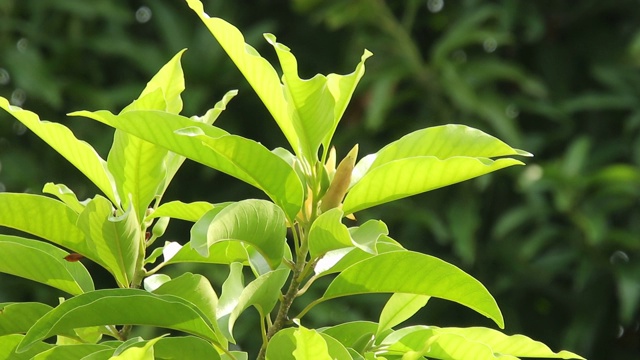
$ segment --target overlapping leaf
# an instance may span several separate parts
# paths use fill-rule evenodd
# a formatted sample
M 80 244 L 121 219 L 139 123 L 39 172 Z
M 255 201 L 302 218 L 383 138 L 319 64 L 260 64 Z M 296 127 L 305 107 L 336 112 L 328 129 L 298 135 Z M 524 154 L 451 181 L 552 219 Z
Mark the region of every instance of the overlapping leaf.
M 342 296 L 370 293 L 403 293 L 432 296 L 460 303 L 495 321 L 500 327 L 504 326 L 503 317 L 494 299 L 487 290 L 480 282 L 453 265 L 431 256 L 409 251 L 394 251 L 378 255 L 354 264 L 343 271 L 333 280 L 323 295 L 322 299 L 326 300 Z
M 73 295 L 77 295 L 94 289 L 93 281 L 87 269 L 79 262 L 69 262 L 64 259 L 69 253 L 45 242 L 7 235 L 0 235 L 0 272 L 11 274 L 42 283 L 64 291 Z
M 50 146 L 64 157 L 88 178 L 114 203 L 118 203 L 118 198 L 113 179 L 107 168 L 107 164 L 89 144 L 76 138 L 74 134 L 66 127 L 60 124 L 40 120 L 37 114 L 20 108 L 15 106 L 11 106 L 6 98 L 0 97 L 0 107 L 7 111 L 22 123 Z
M 29 302 L 25 302 L 21 303 L 0 303 L 0 336 L 11 334 L 24 333 L 42 316 L 52 309 L 52 307 L 43 303 Z
M 53 345 L 41 342 L 36 342 L 29 350 L 18 353 L 16 350 L 25 336 L 21 334 L 9 334 L 11 335 L 0 336 L 0 359 L 23 360 L 30 360 L 34 356 L 53 347 Z
M 186 203 L 179 201 L 171 201 L 161 205 L 152 212 L 147 218 L 169 217 L 194 222 L 199 219 L 208 211 L 219 205 L 215 205 L 207 202 L 201 201 L 190 203 Z
M 348 360 L 353 358 L 349 353 L 345 346 L 328 334 L 311 329 L 301 327 L 299 328 L 290 328 L 284 329 L 275 334 L 269 343 L 266 353 L 266 359 L 271 360 L 290 360 L 313 359 L 343 359 Z
M 20 350 L 26 350 L 31 346 L 39 341 L 68 330 L 76 328 L 102 325 L 135 324 L 163 327 L 182 331 L 202 337 L 210 341 L 216 341 L 216 335 L 211 324 L 204 313 L 190 302 L 174 295 L 154 295 L 143 290 L 133 289 L 107 289 L 85 293 L 67 300 L 38 320 L 28 332 L 20 345 Z

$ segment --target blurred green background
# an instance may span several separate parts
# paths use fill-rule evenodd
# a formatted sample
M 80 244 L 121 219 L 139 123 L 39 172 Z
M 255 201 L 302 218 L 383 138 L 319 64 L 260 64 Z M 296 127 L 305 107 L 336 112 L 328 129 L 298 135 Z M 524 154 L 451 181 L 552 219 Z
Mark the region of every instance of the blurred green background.
M 408 248 L 435 255 L 455 264 L 479 279 L 495 296 L 505 315 L 507 334 L 522 333 L 542 341 L 555 350 L 568 349 L 591 359 L 639 359 L 640 351 L 640 1 L 634 0 L 517 1 L 371 0 L 260 0 L 252 1 L 204 1 L 207 13 L 226 19 L 241 29 L 248 41 L 270 60 L 277 59 L 261 34 L 272 32 L 297 55 L 302 77 L 331 72 L 352 72 L 364 48 L 375 53 L 341 124 L 335 141 L 340 158 L 357 142 L 363 156 L 415 129 L 447 123 L 460 123 L 476 127 L 535 154 L 526 167 L 518 167 L 356 214 L 360 222 L 377 216 L 389 224 L 392 236 Z M 232 88 L 241 91 L 216 123 L 228 131 L 255 139 L 272 148 L 286 143 L 264 107 L 200 21 L 182 1 L 60 0 L 0 0 L 0 95 L 46 119 L 64 123 L 106 157 L 113 131 L 88 120 L 65 117 L 66 113 L 81 109 L 118 111 L 137 96 L 151 76 L 180 49 L 189 48 L 183 59 L 187 85 L 183 115 L 201 114 Z M 45 182 L 65 183 L 83 199 L 97 190 L 60 156 L 4 112 L 0 116 L 0 191 L 39 193 Z M 223 201 L 262 196 L 257 190 L 193 162 L 187 162 L 172 184 L 166 199 Z M 310 314 L 306 324 L 321 326 L 363 317 L 375 320 L 386 298 L 377 296 L 330 302 Z M 492 326 L 487 320 L 458 305 L 434 300 L 411 321 L 441 326 Z M 55 304 L 57 294 L 47 288 L 4 275 L 0 279 L 0 302 L 34 300 Z M 252 313 L 236 329 L 241 346 L 251 349 Z M 203 266 L 168 271 L 200 271 L 211 278 L 218 289 L 225 270 Z M 185 242 L 190 224 L 174 222 L 167 238 Z M 107 279 L 97 287 L 113 286 Z

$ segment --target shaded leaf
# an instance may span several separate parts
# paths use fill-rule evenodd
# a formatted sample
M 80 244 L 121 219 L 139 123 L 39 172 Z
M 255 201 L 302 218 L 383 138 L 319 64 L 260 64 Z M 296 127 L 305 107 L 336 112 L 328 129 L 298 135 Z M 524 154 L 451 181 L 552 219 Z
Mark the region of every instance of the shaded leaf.
M 322 299 L 326 300 L 342 296 L 369 293 L 405 293 L 431 296 L 457 302 L 478 312 L 495 321 L 500 327 L 504 326 L 503 317 L 494 299 L 487 290 L 480 282 L 453 265 L 431 256 L 409 251 L 394 251 L 381 254 L 359 262 L 342 271 L 331 283 L 323 295 Z
M 216 340 L 212 325 L 204 314 L 193 304 L 179 297 L 171 295 L 157 295 L 138 289 L 109 289 L 94 291 L 76 296 L 67 300 L 39 319 L 36 323 L 27 333 L 20 346 L 20 350 L 26 350 L 39 341 L 73 328 L 106 325 L 136 324 L 170 328 L 199 336 L 212 341 Z
M 47 193 L 55 196 L 72 209 L 77 213 L 84 211 L 84 206 L 77 198 L 74 192 L 65 185 L 63 184 L 54 184 L 50 182 L 45 184 L 42 191 L 43 193 Z
M 52 307 L 43 303 L 31 302 L 24 302 L 22 303 L 0 303 L 0 336 L 11 334 L 26 333 L 29 328 L 42 316 L 52 309 Z
M 40 360 L 77 359 L 82 359 L 86 356 L 102 350 L 109 350 L 113 352 L 113 348 L 109 346 L 101 344 L 75 344 L 73 345 L 58 345 L 40 353 L 32 358 L 30 360 Z
M 0 336 L 0 359 L 21 360 L 30 360 L 34 356 L 53 347 L 52 345 L 41 342 L 35 342 L 31 348 L 23 352 L 18 353 L 17 350 L 18 346 L 25 336 L 20 334 L 12 334 L 8 335 Z
M 0 272 L 11 274 L 51 286 L 73 295 L 77 295 L 94 289 L 93 281 L 89 273 L 82 263 L 66 261 L 67 252 L 48 243 L 14 236 L 0 235 Z

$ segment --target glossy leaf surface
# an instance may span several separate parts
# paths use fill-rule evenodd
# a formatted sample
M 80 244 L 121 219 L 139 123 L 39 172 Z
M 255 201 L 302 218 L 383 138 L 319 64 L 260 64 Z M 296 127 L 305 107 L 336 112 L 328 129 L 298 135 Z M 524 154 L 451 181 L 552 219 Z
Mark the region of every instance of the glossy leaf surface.
M 29 328 L 42 316 L 52 309 L 52 307 L 43 303 L 31 302 L 24 302 L 20 303 L 0 303 L 0 337 L 9 334 L 26 333 Z
M 337 297 L 357 294 L 386 292 L 393 293 L 404 293 L 431 296 L 457 302 L 474 310 L 490 318 L 497 323 L 500 327 L 504 326 L 503 317 L 494 299 L 480 282 L 453 265 L 428 255 L 407 251 L 394 251 L 375 256 L 357 263 L 345 269 L 331 283 L 323 295 L 323 299 L 329 299 Z
M 411 317 L 419 310 L 426 305 L 431 296 L 399 293 L 394 293 L 385 305 L 381 313 L 378 327 L 376 331 L 376 337 L 378 337 L 384 332 L 403 322 Z
M 171 295 L 154 295 L 143 290 L 133 289 L 110 289 L 106 290 L 98 290 L 80 295 L 67 300 L 41 318 L 36 323 L 29 331 L 20 346 L 24 351 L 37 342 L 59 333 L 75 328 L 101 325 L 134 324 L 164 327 L 182 331 L 202 337 L 211 341 L 215 341 L 216 337 L 211 324 L 204 313 L 191 303 L 179 297 Z
M 11 274 L 48 285 L 73 295 L 77 295 L 94 289 L 93 281 L 89 273 L 82 263 L 66 261 L 67 252 L 48 243 L 14 236 L 0 235 L 0 272 Z

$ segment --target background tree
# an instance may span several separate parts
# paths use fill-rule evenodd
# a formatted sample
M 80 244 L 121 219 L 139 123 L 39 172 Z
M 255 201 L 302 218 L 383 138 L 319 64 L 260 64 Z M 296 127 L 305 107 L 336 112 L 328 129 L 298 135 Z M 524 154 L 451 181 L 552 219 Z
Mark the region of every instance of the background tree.
M 357 135 L 363 155 L 414 129 L 452 122 L 480 128 L 536 155 L 526 168 L 485 177 L 358 214 L 361 220 L 380 215 L 406 247 L 431 253 L 462 267 L 486 285 L 504 310 L 509 332 L 526 333 L 556 349 L 568 348 L 588 358 L 635 359 L 640 354 L 639 305 L 640 207 L 640 108 L 637 100 L 640 93 L 640 11 L 635 1 L 520 2 L 515 0 L 444 2 L 439 0 L 394 2 L 377 0 L 339 1 L 292 1 L 242 3 L 208 1 L 207 10 L 237 25 L 263 55 L 276 57 L 260 37 L 270 31 L 294 50 L 302 65 L 301 76 L 310 77 L 317 72 L 348 72 L 366 47 L 374 54 L 342 126 L 345 150 Z M 185 113 L 202 113 L 230 89 L 241 84 L 240 95 L 218 121 L 230 131 L 260 140 L 269 147 L 280 142 L 275 127 L 254 120 L 270 116 L 231 63 L 183 2 L 94 0 L 89 4 L 81 0 L 37 1 L 1 0 L 0 5 L 0 94 L 48 119 L 66 122 L 79 135 L 106 151 L 112 139 L 99 124 L 64 117 L 64 112 L 77 108 L 119 110 L 138 94 L 152 74 L 181 48 L 190 47 L 183 60 L 189 90 L 185 95 Z M 82 198 L 93 192 L 69 164 L 3 112 L 0 123 L 0 189 L 39 192 L 44 181 L 67 183 Z M 170 189 L 166 199 L 223 201 L 244 198 L 251 189 L 207 168 L 187 162 L 175 182 L 191 186 Z M 1 301 L 50 300 L 50 290 L 3 275 Z M 446 302 L 433 301 L 426 322 L 461 326 L 485 321 Z M 345 314 L 377 314 L 384 300 L 369 304 L 342 302 L 315 316 L 344 320 Z M 214 279 L 226 277 L 206 269 L 196 270 Z M 224 192 L 211 193 L 212 183 Z M 182 231 L 174 223 L 169 231 Z

